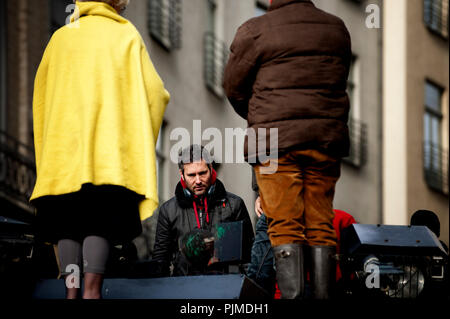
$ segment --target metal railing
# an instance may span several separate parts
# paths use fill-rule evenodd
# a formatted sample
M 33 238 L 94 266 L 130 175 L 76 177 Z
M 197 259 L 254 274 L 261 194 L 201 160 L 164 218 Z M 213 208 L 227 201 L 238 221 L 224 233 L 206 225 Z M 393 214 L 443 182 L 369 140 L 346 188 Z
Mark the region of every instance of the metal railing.
M 34 149 L 20 142 L 16 139 L 4 132 L 0 131 L 0 195 L 13 202 L 20 205 L 24 209 L 32 212 L 33 210 L 29 203 L 29 199 L 32 193 L 36 179 L 36 171 L 34 157 Z
M 448 151 L 442 149 L 442 147 L 429 142 L 425 142 L 423 156 L 424 154 L 424 174 L 425 180 L 427 184 L 430 188 L 434 190 L 442 193 L 448 195 L 448 185 L 449 177 L 448 164 Z
M 149 0 L 148 11 L 148 26 L 151 36 L 167 50 L 177 49 L 181 48 L 182 39 L 181 12 L 181 0 Z
M 355 167 L 362 167 L 366 163 L 367 159 L 367 125 L 360 121 L 350 118 L 348 122 L 349 131 L 350 139 L 350 147 L 349 156 L 342 159 L 344 162 Z
M 442 36 L 448 40 L 449 25 L 448 27 L 449 1 L 447 0 L 424 0 L 424 21 L 427 27 L 434 32 Z
M 224 92 L 222 86 L 224 71 L 225 66 L 228 60 L 229 50 L 225 43 L 221 41 L 211 32 L 207 32 L 204 36 L 204 76 L 206 87 L 219 97 L 222 98 L 224 97 Z

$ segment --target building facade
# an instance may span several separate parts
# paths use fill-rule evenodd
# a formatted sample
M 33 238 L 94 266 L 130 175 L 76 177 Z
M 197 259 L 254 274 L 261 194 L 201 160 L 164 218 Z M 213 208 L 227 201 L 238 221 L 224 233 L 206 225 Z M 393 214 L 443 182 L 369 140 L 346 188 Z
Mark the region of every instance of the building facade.
M 0 1 L 0 40 L 1 44 L 0 55 L 0 207 L 0 215 L 28 220 L 34 209 L 29 205 L 28 200 L 34 187 L 35 175 L 32 122 L 32 101 L 34 77 L 47 42 L 49 38 L 48 25 L 49 16 L 46 1 L 34 1 L 21 0 L 17 1 Z
M 449 88 L 448 0 L 385 0 L 383 11 L 383 131 L 383 224 L 408 224 L 411 214 L 420 209 L 428 209 L 438 214 L 441 224 L 441 239 L 448 244 L 449 236 L 448 165 L 449 107 L 448 93 Z
M 349 78 L 351 155 L 343 161 L 341 177 L 337 185 L 334 207 L 351 213 L 360 223 L 408 225 L 411 214 L 418 209 L 435 210 L 441 221 L 442 239 L 448 244 L 448 22 L 448 0 L 312 0 L 317 7 L 340 17 L 345 23 L 352 37 L 353 63 Z M 242 153 L 242 133 L 247 123 L 237 116 L 224 96 L 221 84 L 224 66 L 228 57 L 229 47 L 239 26 L 248 19 L 265 13 L 269 0 L 132 0 L 124 14 L 137 28 L 143 37 L 152 60 L 171 95 L 157 147 L 159 192 L 161 203 L 172 197 L 180 176 L 173 156 L 182 143 L 199 142 L 205 145 L 220 145 L 213 149 L 217 162 L 218 175 L 228 190 L 242 197 L 254 222 L 254 195 L 251 189 L 251 167 L 238 156 Z M 32 114 L 32 98 L 34 77 L 45 47 L 52 33 L 66 22 L 73 9 L 71 0 L 2 0 L 0 4 L 0 208 L 2 212 L 33 214 L 33 209 L 26 201 L 34 185 Z M 157 216 L 156 211 L 153 217 L 144 222 L 144 234 L 135 240 L 141 258 L 151 257 Z

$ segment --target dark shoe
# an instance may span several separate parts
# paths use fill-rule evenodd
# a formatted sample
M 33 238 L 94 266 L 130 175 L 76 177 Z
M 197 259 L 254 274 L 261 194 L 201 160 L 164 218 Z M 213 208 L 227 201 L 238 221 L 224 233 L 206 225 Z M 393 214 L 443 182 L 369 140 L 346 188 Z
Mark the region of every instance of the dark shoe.
M 312 297 L 315 299 L 330 299 L 334 294 L 336 279 L 336 248 L 333 246 L 310 246 L 311 270 L 310 274 L 312 290 Z
M 278 285 L 281 292 L 281 299 L 302 299 L 304 295 L 304 259 L 303 246 L 299 244 L 286 244 L 274 247 L 273 246 L 276 264 L 276 276 Z

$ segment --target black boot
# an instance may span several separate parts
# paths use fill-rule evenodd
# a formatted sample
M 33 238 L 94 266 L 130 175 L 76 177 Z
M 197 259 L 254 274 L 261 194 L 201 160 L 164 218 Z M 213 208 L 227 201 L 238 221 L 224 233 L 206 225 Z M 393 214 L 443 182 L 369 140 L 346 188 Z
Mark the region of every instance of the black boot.
M 276 263 L 276 276 L 278 285 L 281 292 L 281 299 L 302 299 L 304 295 L 304 257 L 303 246 L 299 244 L 285 244 L 279 246 L 273 247 Z
M 333 246 L 310 246 L 311 268 L 310 276 L 312 289 L 312 298 L 321 300 L 332 298 L 334 294 L 336 278 L 336 248 Z

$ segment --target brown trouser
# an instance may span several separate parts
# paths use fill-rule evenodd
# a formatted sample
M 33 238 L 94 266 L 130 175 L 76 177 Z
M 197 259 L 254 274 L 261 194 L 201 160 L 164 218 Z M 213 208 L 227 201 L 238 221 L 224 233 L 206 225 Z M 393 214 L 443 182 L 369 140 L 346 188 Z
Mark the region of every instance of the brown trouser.
M 254 165 L 255 172 L 261 198 L 262 208 L 268 220 L 268 233 L 272 246 L 294 243 L 306 244 L 311 246 L 315 245 L 336 246 L 336 236 L 332 223 L 334 217 L 333 204 L 335 185 L 340 175 L 340 160 L 329 156 L 315 150 L 299 150 L 287 153 L 277 159 L 278 168 L 274 174 L 262 174 L 261 167 L 269 167 L 269 163 Z

